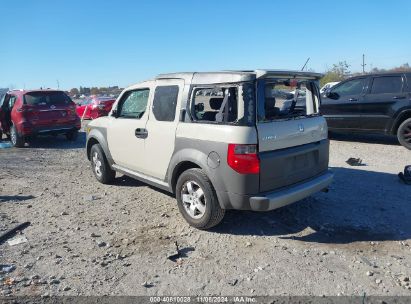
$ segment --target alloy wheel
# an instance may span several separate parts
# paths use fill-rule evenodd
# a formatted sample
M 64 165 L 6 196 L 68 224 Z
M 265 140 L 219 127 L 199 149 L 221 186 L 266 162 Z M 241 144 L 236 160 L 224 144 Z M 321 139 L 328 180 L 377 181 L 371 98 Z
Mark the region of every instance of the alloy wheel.
M 199 184 L 194 181 L 188 181 L 184 183 L 181 192 L 181 196 L 183 204 L 185 210 L 189 216 L 195 219 L 199 219 L 204 216 L 206 209 L 206 200 L 203 189 L 199 185 Z
M 411 144 L 411 123 L 409 123 L 402 128 L 401 132 L 401 136 L 404 141 L 410 144 Z
M 100 177 L 102 176 L 102 171 L 101 169 L 102 165 L 102 161 L 101 161 L 99 156 L 97 152 L 94 152 L 92 159 L 93 164 L 94 168 L 94 170 L 97 176 Z

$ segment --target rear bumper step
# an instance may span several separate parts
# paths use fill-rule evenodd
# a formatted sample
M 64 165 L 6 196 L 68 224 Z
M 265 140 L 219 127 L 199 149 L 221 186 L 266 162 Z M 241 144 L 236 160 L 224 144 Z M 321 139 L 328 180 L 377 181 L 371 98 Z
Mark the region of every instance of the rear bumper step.
M 327 171 L 327 172 L 310 180 L 303 182 L 293 186 L 288 187 L 282 190 L 265 193 L 260 196 L 252 196 L 249 200 L 251 209 L 255 211 L 267 211 L 279 208 L 293 203 L 303 199 L 328 187 L 333 179 L 333 174 L 331 171 Z

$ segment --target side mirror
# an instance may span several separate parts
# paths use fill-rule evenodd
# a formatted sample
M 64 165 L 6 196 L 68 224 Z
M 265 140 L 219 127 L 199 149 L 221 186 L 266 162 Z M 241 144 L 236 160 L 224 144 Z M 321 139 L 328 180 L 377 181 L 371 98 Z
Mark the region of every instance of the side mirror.
M 332 90 L 327 90 L 325 93 L 325 97 L 336 100 L 339 99 L 339 94 L 331 91 Z
M 112 114 L 110 115 L 116 118 L 118 117 L 118 114 L 117 109 L 112 109 L 112 113 L 111 111 Z

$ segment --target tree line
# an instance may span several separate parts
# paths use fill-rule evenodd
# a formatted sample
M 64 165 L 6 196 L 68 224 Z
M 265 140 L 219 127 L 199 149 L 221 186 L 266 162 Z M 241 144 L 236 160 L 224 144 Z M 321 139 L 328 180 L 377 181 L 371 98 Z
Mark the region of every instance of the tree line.
M 350 66 L 346 61 L 342 61 L 336 64 L 333 64 L 332 68 L 326 71 L 324 77 L 320 81 L 320 85 L 321 87 L 329 82 L 338 82 L 346 79 L 351 76 L 361 75 L 363 73 L 351 73 Z M 374 68 L 364 74 L 376 73 L 391 72 L 411 72 L 411 66 L 407 63 L 400 66 L 389 69 L 384 69 Z
M 84 87 L 80 86 L 79 88 L 71 88 L 69 92 L 71 96 L 75 96 L 84 95 L 88 96 L 89 95 L 119 95 L 123 89 L 124 88 L 119 88 L 118 86 L 102 87 Z

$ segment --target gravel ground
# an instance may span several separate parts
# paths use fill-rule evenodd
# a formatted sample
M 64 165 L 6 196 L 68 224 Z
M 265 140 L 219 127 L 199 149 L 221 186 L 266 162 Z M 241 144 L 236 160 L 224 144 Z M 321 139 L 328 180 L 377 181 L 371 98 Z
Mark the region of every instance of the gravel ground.
M 0 295 L 364 295 L 411 295 L 409 277 L 411 273 L 411 187 L 400 183 L 396 174 L 411 162 L 411 153 L 388 138 L 336 136 L 331 142 L 330 165 L 335 173 L 335 180 L 328 193 L 319 193 L 298 203 L 267 213 L 229 211 L 221 225 L 211 231 L 200 231 L 189 227 L 179 214 L 175 200 L 172 196 L 132 179 L 118 175 L 113 185 L 101 185 L 94 178 L 84 152 L 85 137 L 83 132 L 74 144 L 62 138 L 40 138 L 29 147 L 22 149 L 0 149 L 0 233 L 22 222 L 30 221 L 31 225 L 22 232 L 29 242 L 11 246 L 6 242 L 0 245 L 0 264 L 14 265 L 15 269 L 9 272 L 0 272 Z M 344 162 L 350 157 L 361 157 L 366 166 L 351 167 Z M 167 257 L 175 252 L 175 241 L 181 249 L 181 257 L 172 261 Z

